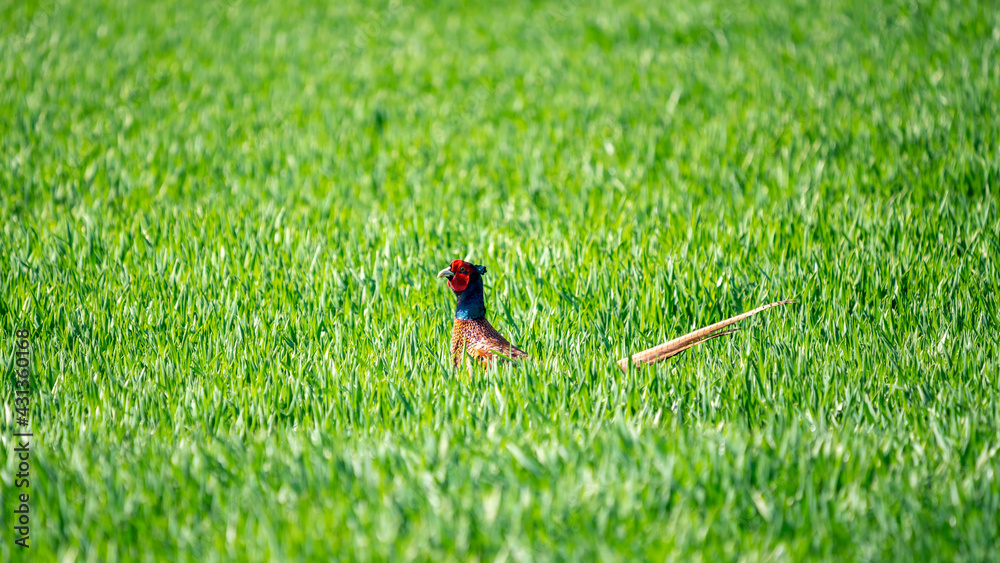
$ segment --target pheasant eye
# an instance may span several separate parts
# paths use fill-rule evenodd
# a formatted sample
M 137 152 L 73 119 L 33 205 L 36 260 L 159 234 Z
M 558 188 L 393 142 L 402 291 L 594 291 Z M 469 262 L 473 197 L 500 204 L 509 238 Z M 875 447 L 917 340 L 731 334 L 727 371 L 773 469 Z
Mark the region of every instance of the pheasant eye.
M 468 273 L 468 269 L 466 267 L 462 267 L 459 272 L 465 274 Z

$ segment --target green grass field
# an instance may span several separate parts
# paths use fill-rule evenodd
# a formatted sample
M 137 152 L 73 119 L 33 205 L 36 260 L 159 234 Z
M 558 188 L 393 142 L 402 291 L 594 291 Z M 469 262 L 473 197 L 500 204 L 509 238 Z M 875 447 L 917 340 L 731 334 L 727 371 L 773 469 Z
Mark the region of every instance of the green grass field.
M 1000 6 L 992 2 L 739 2 L 680 0 L 653 6 L 571 0 L 500 5 L 396 0 L 390 3 L 33 1 L 1 0 L 0 5 L 0 348 L 4 438 L 0 559 L 41 561 L 394 560 L 990 560 L 1000 551 L 1000 208 Z M 435 273 L 458 256 L 486 265 L 488 319 L 535 360 L 482 372 L 449 372 L 448 345 L 455 298 Z M 15 547 L 14 352 L 17 329 L 29 329 L 32 343 L 31 549 Z M 779 297 L 800 303 L 753 318 L 731 339 L 713 341 L 654 368 L 621 373 L 615 359 Z

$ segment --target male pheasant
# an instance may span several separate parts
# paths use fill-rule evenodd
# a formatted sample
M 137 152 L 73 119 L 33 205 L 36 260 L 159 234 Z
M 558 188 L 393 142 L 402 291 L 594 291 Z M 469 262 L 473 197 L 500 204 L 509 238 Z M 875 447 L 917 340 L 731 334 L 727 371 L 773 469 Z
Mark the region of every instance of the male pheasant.
M 486 273 L 486 267 L 455 259 L 450 266 L 438 272 L 438 278 L 447 278 L 449 286 L 456 296 L 457 303 L 451 343 L 451 358 L 453 366 L 457 368 L 465 352 L 481 363 L 483 367 L 489 366 L 498 356 L 515 360 L 529 356 L 526 352 L 512 345 L 487 321 L 483 289 L 482 275 Z M 618 361 L 619 368 L 626 370 L 630 363 L 639 366 L 653 363 L 669 358 L 710 339 L 731 334 L 736 329 L 722 330 L 727 327 L 766 309 L 791 303 L 791 299 L 767 304 L 752 310 L 705 327 Z

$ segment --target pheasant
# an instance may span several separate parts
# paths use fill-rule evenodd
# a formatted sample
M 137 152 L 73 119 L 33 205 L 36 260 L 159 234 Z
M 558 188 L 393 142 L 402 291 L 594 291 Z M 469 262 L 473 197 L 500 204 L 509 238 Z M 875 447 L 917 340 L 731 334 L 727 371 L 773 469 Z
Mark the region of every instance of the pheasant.
M 509 343 L 487 320 L 482 277 L 486 272 L 486 267 L 457 259 L 438 273 L 438 278 L 447 278 L 449 288 L 455 293 L 457 303 L 450 348 L 452 365 L 457 368 L 464 352 L 480 362 L 483 367 L 487 367 L 498 357 L 514 360 L 528 357 L 527 353 Z M 783 300 L 763 305 L 752 310 L 705 327 L 617 361 L 620 369 L 627 370 L 629 365 L 641 366 L 665 360 L 705 341 L 734 333 L 736 329 L 725 329 L 731 325 L 772 307 L 793 303 L 793 300 Z

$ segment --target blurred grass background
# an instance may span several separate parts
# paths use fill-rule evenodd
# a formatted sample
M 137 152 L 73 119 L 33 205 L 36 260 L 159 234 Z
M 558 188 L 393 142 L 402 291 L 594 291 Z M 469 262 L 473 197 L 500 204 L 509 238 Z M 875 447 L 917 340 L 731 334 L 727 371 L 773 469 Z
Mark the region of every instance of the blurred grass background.
M 724 560 L 987 560 L 1000 550 L 1000 414 L 997 184 L 1000 179 L 1000 9 L 995 2 L 635 2 L 384 2 L 2 1 L 0 7 L 0 318 L 4 438 L 11 449 L 14 329 L 33 331 L 32 551 L 0 543 L 3 560 L 180 561 L 322 559 L 514 560 L 665 559 Z M 445 368 L 454 298 L 433 275 L 456 256 L 486 264 L 489 319 L 535 360 L 518 368 L 454 375 Z M 712 342 L 653 369 L 623 374 L 612 363 L 619 357 L 770 300 L 790 297 L 801 304 L 756 318 L 732 339 Z M 11 538 L 14 457 L 0 466 L 1 526 Z

